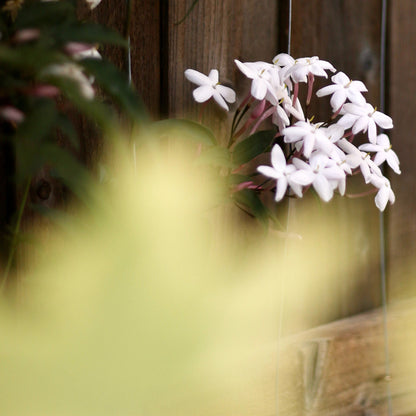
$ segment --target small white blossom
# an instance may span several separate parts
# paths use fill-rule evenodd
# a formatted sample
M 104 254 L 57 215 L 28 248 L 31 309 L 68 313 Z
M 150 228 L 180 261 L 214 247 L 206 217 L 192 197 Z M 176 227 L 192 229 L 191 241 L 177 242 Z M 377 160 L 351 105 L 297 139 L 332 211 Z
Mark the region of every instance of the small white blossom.
M 371 104 L 367 103 L 363 105 L 359 105 L 351 103 L 347 103 L 343 105 L 341 112 L 343 115 L 337 123 L 347 129 L 352 127 L 352 132 L 354 135 L 362 131 L 364 133 L 368 131 L 368 137 L 370 142 L 376 144 L 377 129 L 377 125 L 384 129 L 389 129 L 393 128 L 393 123 L 391 118 L 385 114 L 376 110 Z
M 390 182 L 386 177 L 377 175 L 372 175 L 370 181 L 372 185 L 379 189 L 375 198 L 375 203 L 377 207 L 380 211 L 384 211 L 388 201 L 392 205 L 395 201 L 395 195 L 391 187 Z
M 306 177 L 306 181 L 301 179 L 303 177 L 298 175 L 297 181 L 292 180 L 292 176 L 297 170 L 295 166 L 290 164 L 286 165 L 286 159 L 280 146 L 276 144 L 273 148 L 271 154 L 271 159 L 272 167 L 263 165 L 257 168 L 258 171 L 265 176 L 272 178 L 276 180 L 276 190 L 275 201 L 277 202 L 284 198 L 288 185 L 298 197 L 302 197 L 302 186 L 308 185 L 310 183 Z
M 235 59 L 234 61 L 239 69 L 247 78 L 252 79 L 251 94 L 254 98 L 258 100 L 262 100 L 265 98 L 268 91 L 272 94 L 274 94 L 273 89 L 270 82 L 271 80 L 271 75 L 270 70 L 274 66 L 271 64 L 259 61 L 260 62 L 249 62 L 243 63 Z
M 297 121 L 294 126 L 285 128 L 282 132 L 284 136 L 284 141 L 287 143 L 294 143 L 301 142 L 303 146 L 303 153 L 306 158 L 309 158 L 313 150 L 320 150 L 329 155 L 331 153 L 333 145 L 325 133 L 325 129 L 320 129 L 322 123 L 313 124 L 309 121 Z
M 399 159 L 396 153 L 392 149 L 389 138 L 386 134 L 381 134 L 377 136 L 375 144 L 369 143 L 364 144 L 359 146 L 359 149 L 368 152 L 377 152 L 375 156 L 374 161 L 376 165 L 381 165 L 385 160 L 396 174 L 401 174 L 399 163 L 400 165 Z
M 194 100 L 200 103 L 204 102 L 212 98 L 224 109 L 228 112 L 229 108 L 226 102 L 230 103 L 234 103 L 236 99 L 236 94 L 231 88 L 224 86 L 219 83 L 219 75 L 218 70 L 214 69 L 211 70 L 208 76 L 205 75 L 193 69 L 187 69 L 184 74 L 187 79 L 198 86 L 193 92 Z
M 345 174 L 341 169 L 330 162 L 328 156 L 322 153 L 317 153 L 312 155 L 309 161 L 309 164 L 299 159 L 295 158 L 293 160 L 293 164 L 297 167 L 299 171 L 304 173 L 322 200 L 328 202 L 333 196 L 334 189 L 338 186 L 339 181 L 344 180 Z
M 329 70 L 335 73 L 336 69 L 328 62 L 320 59 L 316 56 L 312 57 L 308 57 L 296 59 L 294 64 L 286 71 L 286 75 L 290 75 L 294 82 L 307 82 L 307 77 L 309 73 L 317 76 L 321 76 L 327 78 L 326 70 Z
M 93 99 L 95 95 L 91 80 L 82 72 L 82 68 L 77 65 L 73 63 L 65 63 L 63 64 L 54 64 L 49 66 L 43 70 L 42 74 L 45 76 L 52 76 L 68 78 L 77 83 L 79 90 L 80 94 L 85 98 L 89 100 Z
M 371 159 L 369 154 L 365 152 L 360 151 L 356 146 L 344 138 L 340 140 L 337 144 L 346 154 L 345 160 L 348 165 L 353 169 L 359 167 L 363 175 L 365 182 L 370 183 L 371 175 L 374 174 L 378 176 L 382 176 L 382 173 L 380 169 Z
M 348 99 L 353 103 L 361 105 L 365 103 L 365 99 L 361 92 L 368 91 L 364 84 L 360 81 L 353 81 L 348 78 L 343 72 L 339 72 L 331 77 L 333 84 L 319 89 L 316 93 L 317 96 L 320 97 L 332 94 L 330 101 L 330 103 L 334 111 L 338 110 L 346 101 Z

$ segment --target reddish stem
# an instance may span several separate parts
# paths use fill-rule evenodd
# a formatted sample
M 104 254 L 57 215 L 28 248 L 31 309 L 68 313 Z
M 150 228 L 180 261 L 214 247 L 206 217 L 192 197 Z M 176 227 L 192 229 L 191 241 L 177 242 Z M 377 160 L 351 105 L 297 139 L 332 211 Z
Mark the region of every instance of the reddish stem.
M 314 80 L 314 76 L 310 71 L 308 74 L 308 89 L 306 102 L 306 106 L 309 106 L 311 100 L 313 89 Z

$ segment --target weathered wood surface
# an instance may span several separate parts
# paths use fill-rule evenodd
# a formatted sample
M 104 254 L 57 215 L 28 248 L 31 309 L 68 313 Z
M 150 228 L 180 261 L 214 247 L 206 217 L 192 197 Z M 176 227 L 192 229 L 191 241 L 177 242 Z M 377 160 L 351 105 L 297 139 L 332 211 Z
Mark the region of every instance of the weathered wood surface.
M 388 108 L 394 121 L 394 128 L 389 135 L 400 159 L 402 174 L 399 176 L 391 174 L 392 185 L 396 195 L 396 203 L 388 213 L 388 239 L 389 293 L 392 300 L 410 296 L 416 296 L 416 263 L 413 258 L 416 251 L 416 205 L 415 189 L 416 167 L 414 160 L 416 153 L 416 142 L 414 138 L 414 132 L 416 128 L 416 119 L 414 114 L 416 91 L 416 74 L 415 70 L 416 58 L 414 47 L 416 40 L 416 2 L 412 0 L 390 1 L 389 22 L 390 26 L 389 69 L 389 97 Z
M 240 59 L 244 61 L 261 60 L 271 60 L 275 54 L 277 49 L 278 28 L 276 24 L 277 12 L 277 3 L 272 0 L 244 0 L 240 1 L 226 0 L 209 0 L 199 1 L 189 16 L 183 23 L 176 25 L 185 14 L 191 2 L 180 0 L 173 0 L 168 3 L 167 42 L 165 51 L 167 58 L 166 110 L 170 116 L 189 117 L 196 119 L 201 106 L 194 102 L 192 96 L 193 85 L 184 78 L 184 71 L 188 68 L 192 68 L 207 74 L 211 69 L 215 68 L 219 70 L 221 82 L 236 89 L 243 98 L 241 91 L 248 91 L 249 83 L 244 80 L 234 64 L 234 59 Z M 205 111 L 203 121 L 214 125 L 216 131 L 224 134 L 223 143 L 227 140 L 226 134 L 227 116 L 215 103 L 209 103 Z
M 257 366 L 257 371 L 252 371 L 250 380 L 245 378 L 241 388 L 249 410 L 241 414 L 271 416 L 276 414 L 287 416 L 357 416 L 372 415 L 383 416 L 388 414 L 388 394 L 391 394 L 393 415 L 411 416 L 416 415 L 416 334 L 415 330 L 416 318 L 416 301 L 413 300 L 390 305 L 388 315 L 391 377 L 386 377 L 385 364 L 382 310 L 376 310 L 321 326 L 284 339 L 280 345 L 278 388 L 276 388 L 277 348 L 276 344 L 266 346 L 248 358 L 246 363 L 241 364 L 242 368 L 251 368 L 254 362 Z M 244 372 L 239 369 L 235 372 L 243 376 Z M 277 405 L 280 413 L 275 413 Z
M 282 399 L 282 413 L 286 415 L 298 414 L 321 415 L 387 415 L 388 382 L 390 387 L 394 415 L 416 415 L 416 355 L 415 351 L 416 339 L 415 325 L 416 321 L 416 302 L 413 300 L 391 305 L 388 310 L 388 329 L 391 365 L 391 382 L 386 378 L 385 368 L 384 339 L 381 309 L 377 310 L 333 323 L 302 333 L 291 340 L 287 340 L 280 357 L 281 363 L 281 390 L 279 395 Z

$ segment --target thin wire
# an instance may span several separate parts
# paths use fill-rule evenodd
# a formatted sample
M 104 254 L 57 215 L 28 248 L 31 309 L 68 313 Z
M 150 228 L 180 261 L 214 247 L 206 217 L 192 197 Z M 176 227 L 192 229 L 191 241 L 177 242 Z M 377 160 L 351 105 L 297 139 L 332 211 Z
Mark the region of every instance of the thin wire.
M 291 41 L 292 23 L 292 0 L 289 0 L 288 23 L 288 41 L 287 52 L 290 56 L 291 52 Z
M 276 400 L 276 415 L 279 416 L 279 374 L 280 354 L 280 350 L 283 328 L 283 320 L 285 307 L 285 303 L 286 281 L 285 275 L 281 276 L 280 289 L 280 294 L 279 317 L 278 328 L 277 341 L 276 374 L 275 382 Z M 289 224 L 291 219 L 292 205 L 292 200 L 293 199 L 289 198 L 288 205 L 288 211 L 286 225 L 286 238 L 284 246 L 284 258 L 287 258 L 287 249 L 289 234 Z M 288 23 L 288 37 L 287 52 L 290 56 L 291 50 L 291 39 L 292 17 L 292 0 L 289 0 Z
M 132 84 L 132 72 L 131 49 L 130 29 L 131 15 L 131 5 L 130 0 L 126 0 L 127 10 L 126 32 L 127 44 L 127 68 L 128 82 L 131 87 Z M 136 143 L 134 139 L 132 145 L 133 158 L 134 172 L 137 173 Z
M 383 212 L 380 212 L 379 217 L 379 232 L 380 238 L 379 242 L 380 248 L 380 268 L 381 290 L 382 303 L 383 321 L 384 346 L 385 362 L 385 378 L 387 382 L 387 395 L 388 415 L 393 416 L 392 407 L 392 400 L 390 383 L 389 382 L 391 377 L 390 372 L 389 343 L 387 321 L 387 306 L 386 273 L 385 233 L 385 220 Z M 387 0 L 382 0 L 381 27 L 380 67 L 380 111 L 385 112 L 385 92 L 386 70 L 386 57 L 387 23 Z

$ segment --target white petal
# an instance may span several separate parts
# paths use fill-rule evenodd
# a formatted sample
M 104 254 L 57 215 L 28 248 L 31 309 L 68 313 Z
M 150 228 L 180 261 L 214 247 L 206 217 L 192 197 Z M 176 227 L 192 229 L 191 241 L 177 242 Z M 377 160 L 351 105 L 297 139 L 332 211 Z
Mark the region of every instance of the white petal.
M 375 198 L 375 203 L 377 207 L 380 211 L 384 211 L 388 201 L 389 197 L 389 188 L 385 186 L 384 186 L 382 187 L 381 187 Z
M 343 87 L 342 89 L 338 89 L 332 96 L 330 100 L 330 103 L 333 109 L 336 110 L 337 110 L 345 103 L 347 96 L 346 90 Z
M 236 93 L 230 88 L 222 85 L 218 85 L 215 87 L 218 91 L 223 97 L 226 101 L 230 103 L 234 103 L 236 100 Z
M 256 78 L 257 79 L 253 79 L 251 89 L 251 95 L 255 98 L 259 100 L 263 100 L 265 98 L 267 91 L 267 86 L 266 82 L 262 79 Z
M 393 170 L 396 174 L 401 174 L 401 171 L 399 165 L 399 160 L 395 152 L 391 150 L 386 153 L 386 159 L 388 164 Z
M 351 89 L 357 90 L 361 92 L 367 92 L 368 90 L 365 85 L 362 81 L 351 81 L 351 85 L 350 83 Z
M 364 143 L 366 144 L 363 144 L 358 147 L 360 151 L 361 150 L 367 152 L 378 152 L 381 150 L 382 150 L 379 145 L 377 145 L 369 143 Z
M 358 117 L 355 115 L 354 115 L 347 113 L 348 114 L 344 114 L 337 122 L 337 124 L 341 126 L 345 129 L 347 129 L 351 127 L 356 121 Z M 345 108 L 345 103 L 344 106 Z
M 320 97 L 332 94 L 341 88 L 339 85 L 329 85 L 318 90 L 316 93 L 317 96 Z
M 374 159 L 374 163 L 378 166 L 382 164 L 386 160 L 387 156 L 387 153 L 383 151 L 377 153 Z
M 275 179 L 278 179 L 282 177 L 283 175 L 282 173 L 277 171 L 273 168 L 269 166 L 262 165 L 257 167 L 257 171 L 264 175 L 265 176 Z
M 376 143 L 377 133 L 377 129 L 375 121 L 374 122 L 373 118 L 369 118 L 368 125 L 368 137 L 370 142 L 372 143 Z
M 219 73 L 217 69 L 212 69 L 209 74 L 208 77 L 211 81 L 213 84 L 217 84 L 219 81 Z
M 311 134 L 308 134 L 304 136 L 303 141 L 304 144 L 303 153 L 306 158 L 309 158 L 311 154 L 314 149 L 315 143 L 315 135 Z
M 290 181 L 303 186 L 307 186 L 311 184 L 315 178 L 315 174 L 310 170 L 306 170 L 300 169 L 302 170 L 298 170 L 291 175 L 290 176 Z
M 211 85 L 212 83 L 210 79 L 205 75 L 195 70 L 191 69 L 187 69 L 184 73 L 186 78 L 191 82 L 201 86 L 204 85 Z
M 350 80 L 346 74 L 342 72 L 338 72 L 338 73 L 334 75 L 331 77 L 331 81 L 336 84 L 342 85 L 343 86 L 347 85 L 350 81 Z
M 390 147 L 390 141 L 387 135 L 385 134 L 381 134 L 379 135 L 378 135 L 376 140 L 377 144 L 386 149 Z
M 360 105 L 361 104 L 365 104 L 366 101 L 365 100 L 364 96 L 358 91 L 354 89 L 350 88 L 349 87 L 346 91 L 348 99 L 353 103 Z
M 280 146 L 276 144 L 273 147 L 271 155 L 271 160 L 273 167 L 274 167 L 278 170 L 283 172 L 286 166 L 286 159 L 282 150 Z
M 257 75 L 255 71 L 251 69 L 246 65 L 238 60 L 235 59 L 234 61 L 241 72 L 247 77 L 251 79 L 255 78 Z
M 362 116 L 358 118 L 354 124 L 352 130 L 353 134 L 356 134 L 362 131 L 365 132 L 367 129 L 369 125 L 371 119 L 367 116 Z
M 393 128 L 393 122 L 391 118 L 385 114 L 381 112 L 377 111 L 376 110 L 372 116 L 372 117 L 379 126 L 384 129 L 389 129 Z
M 219 92 L 215 89 L 213 89 L 213 97 L 216 102 L 225 110 L 228 111 L 229 109 L 229 108 L 224 99 Z M 202 88 L 201 86 L 200 88 Z
M 205 85 L 204 85 L 197 88 L 193 91 L 194 100 L 200 103 L 204 102 L 208 100 L 213 96 L 214 90 L 211 86 Z
M 277 183 L 275 199 L 276 202 L 280 201 L 284 196 L 286 192 L 288 182 L 286 177 L 284 176 L 278 180 Z
M 327 202 L 332 198 L 333 194 L 333 190 L 331 185 L 328 180 L 322 175 L 316 175 L 316 176 L 312 184 L 314 188 L 323 201 Z

